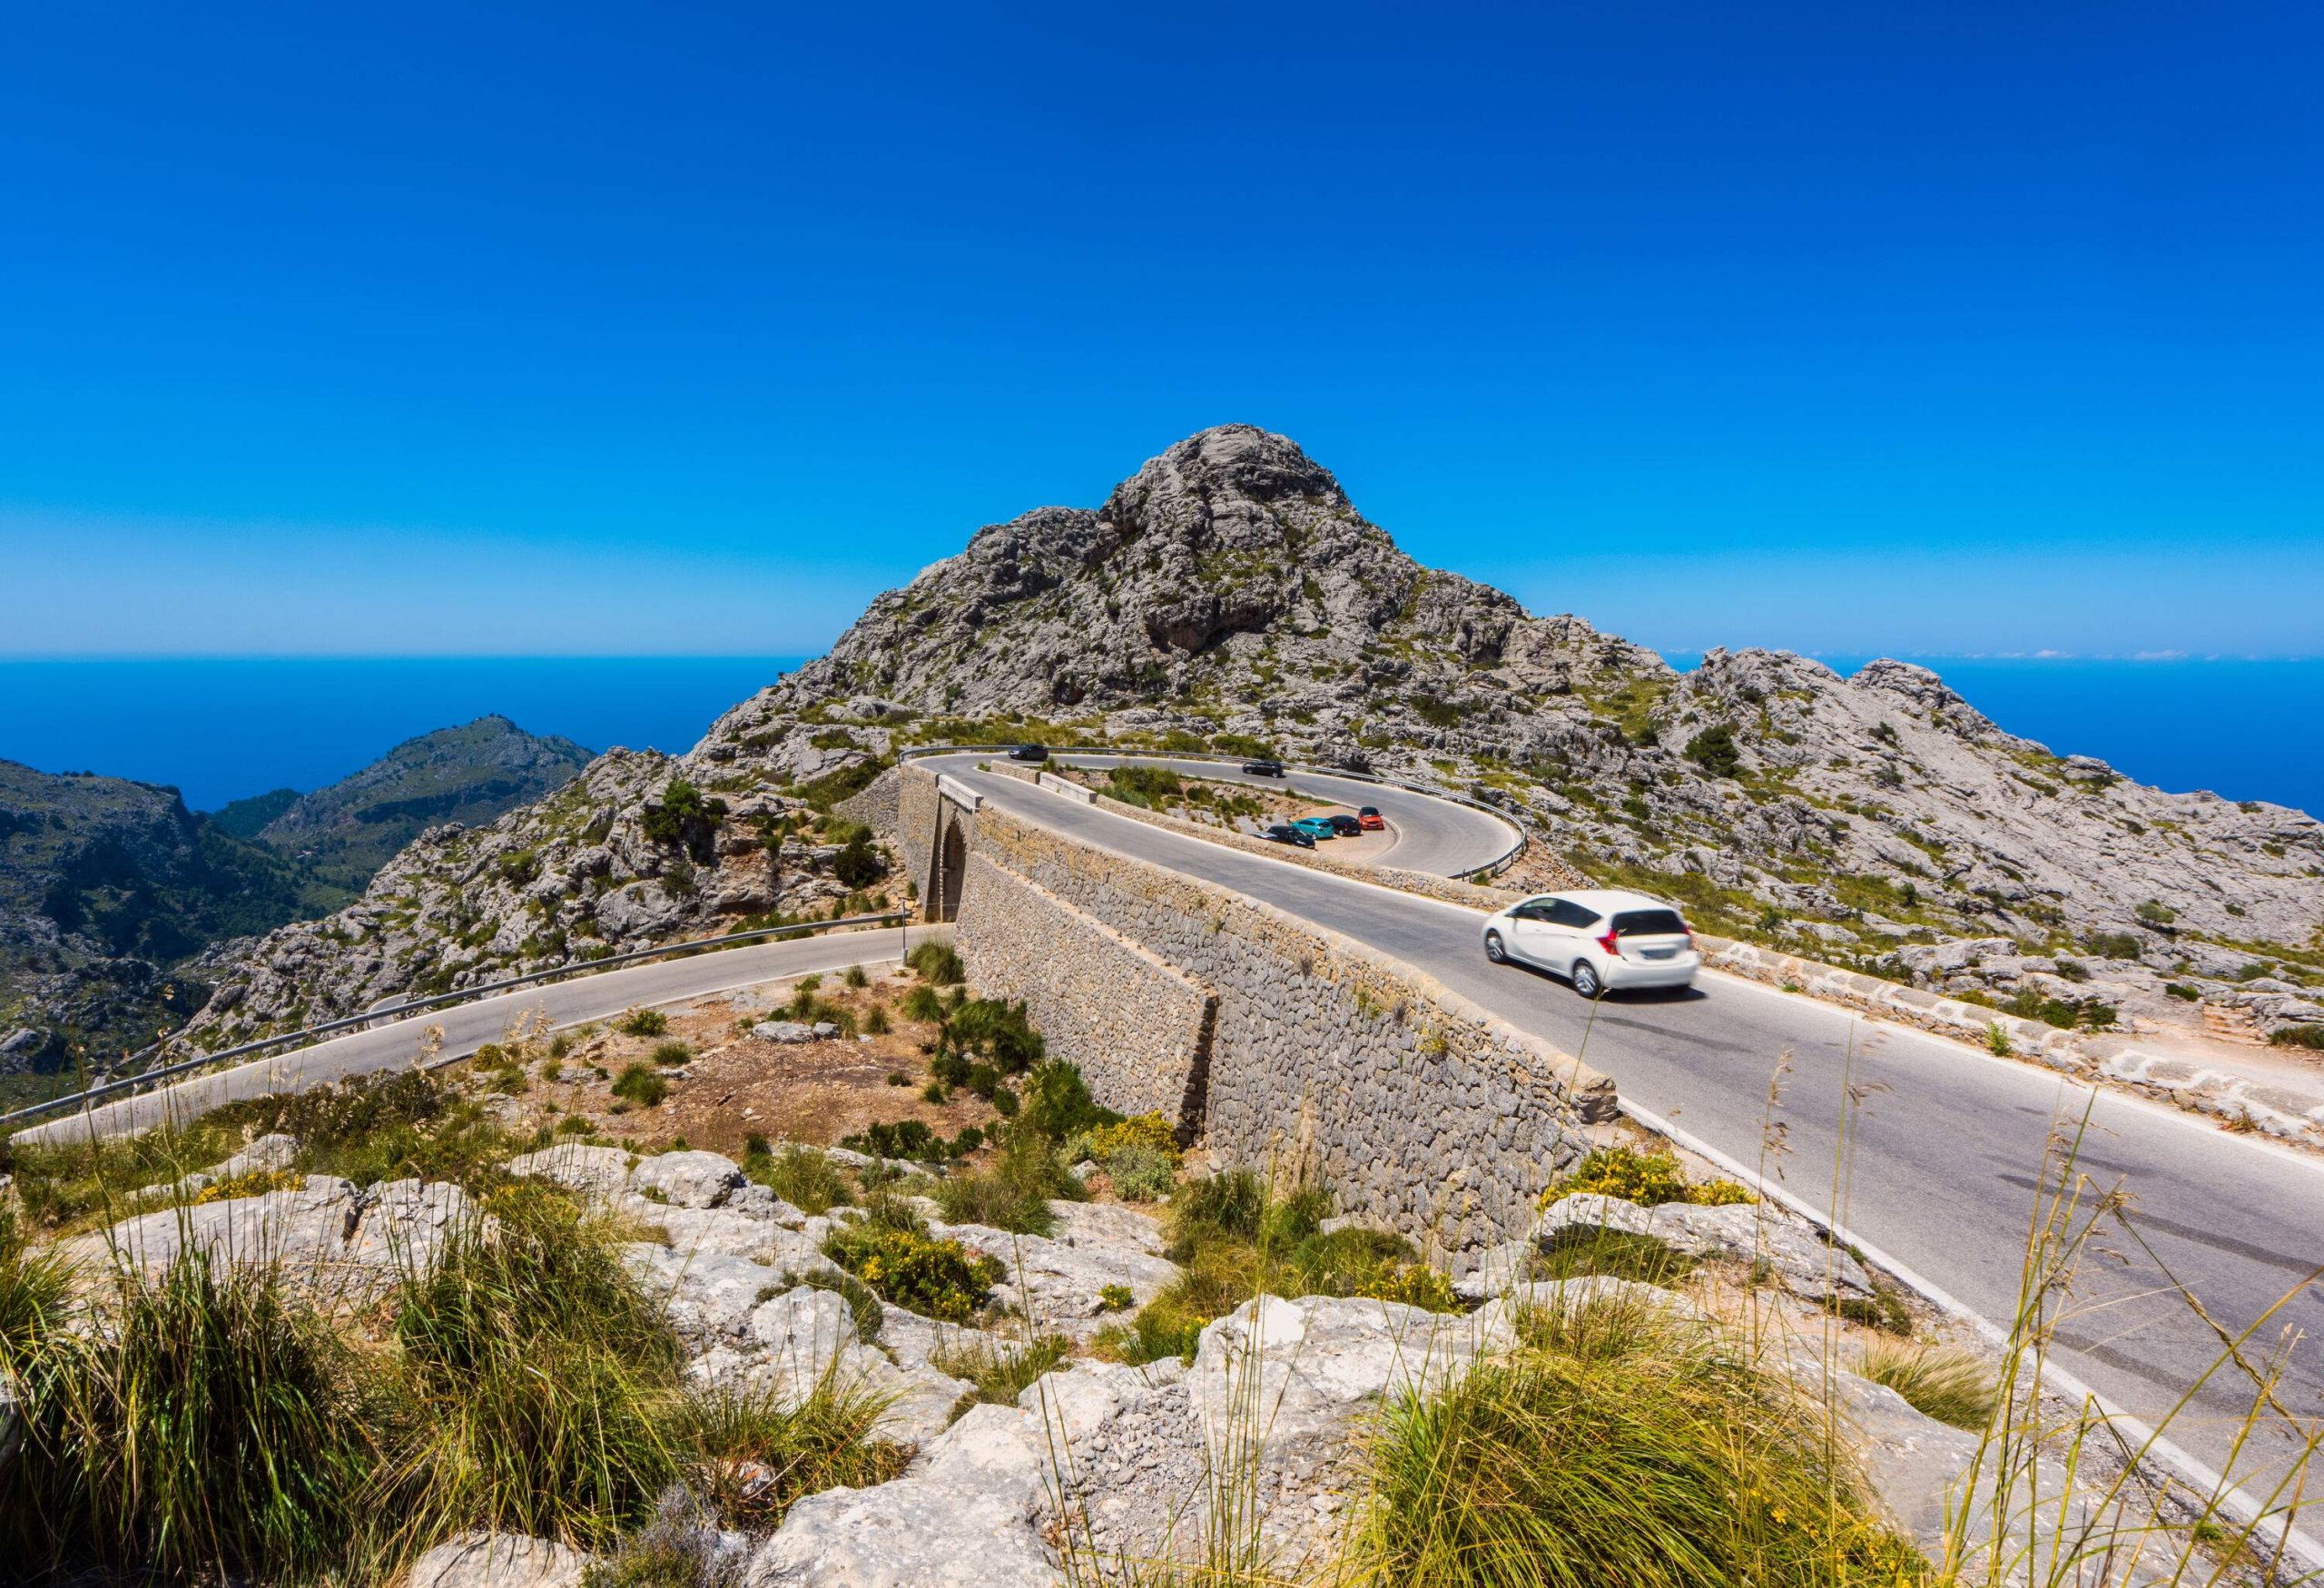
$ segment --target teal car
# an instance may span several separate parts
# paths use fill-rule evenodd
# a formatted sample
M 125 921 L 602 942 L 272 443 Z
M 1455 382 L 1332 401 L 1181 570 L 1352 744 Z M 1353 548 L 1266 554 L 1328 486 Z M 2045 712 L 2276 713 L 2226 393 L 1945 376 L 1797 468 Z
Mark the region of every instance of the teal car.
M 1334 838 L 1337 835 L 1335 828 L 1330 819 L 1323 817 L 1311 817 L 1299 820 L 1291 824 L 1317 842 Z

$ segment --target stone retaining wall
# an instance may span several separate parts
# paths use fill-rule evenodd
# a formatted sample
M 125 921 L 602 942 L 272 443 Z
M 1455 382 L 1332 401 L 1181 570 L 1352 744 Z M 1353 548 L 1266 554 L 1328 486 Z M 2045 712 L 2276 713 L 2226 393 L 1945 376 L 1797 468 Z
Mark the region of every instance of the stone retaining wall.
M 965 959 L 1022 984 L 1049 977 L 1062 1001 L 1104 998 L 1103 963 L 1118 962 L 1118 950 L 1064 924 L 1083 916 L 1129 941 L 1216 1000 L 1202 1105 L 1203 1140 L 1216 1161 L 1318 1173 L 1334 1187 L 1344 1212 L 1403 1232 L 1460 1273 L 1482 1251 L 1530 1228 L 1539 1193 L 1588 1149 L 1579 1127 L 1614 1114 L 1612 1082 L 1427 977 L 1359 943 L 1230 890 L 1062 838 L 988 805 L 977 819 L 976 851 L 987 866 L 1029 883 L 1068 910 L 1059 939 L 1004 922 L 1009 911 L 964 910 L 958 935 Z M 1093 1071 L 1108 1065 L 1106 1056 L 1072 1040 L 1052 1040 L 1052 1050 Z M 1069 1017 L 1094 1031 L 1108 1013 L 1089 1008 Z M 977 903 L 1010 898 L 995 880 Z
M 1741 942 L 1698 932 L 1708 965 L 1940 1034 L 1986 1045 L 1995 1027 L 2007 1038 L 2010 1053 L 2087 1080 L 2130 1086 L 2194 1111 L 2223 1118 L 2281 1139 L 2324 1148 L 2324 1098 L 2216 1070 L 2146 1050 L 2119 1036 L 2070 1031 L 2000 1011 Z
M 1052 1051 L 1076 1060 L 1097 1097 L 1129 1114 L 1159 1113 L 1189 1139 L 1200 1122 L 1204 1072 L 1215 1005 L 1207 991 L 1138 944 L 980 853 L 970 857 L 958 942 L 970 981 L 982 995 L 1022 1001 Z

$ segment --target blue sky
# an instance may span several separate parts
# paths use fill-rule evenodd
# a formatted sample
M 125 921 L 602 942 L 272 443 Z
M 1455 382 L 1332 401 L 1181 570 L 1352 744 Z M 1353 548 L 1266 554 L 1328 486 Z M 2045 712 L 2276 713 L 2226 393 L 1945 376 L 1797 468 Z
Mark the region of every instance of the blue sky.
M 1834 651 L 2324 654 L 2324 119 L 2313 84 L 2324 14 L 2298 5 L 814 7 L 139 6 L 18 8 L 0 70 L 0 577 L 10 588 L 0 650 L 30 653 L 787 653 L 817 650 L 868 598 L 990 523 L 1044 502 L 1092 504 L 1142 459 L 1204 424 L 1246 419 L 1295 436 L 1412 552 L 1666 648 L 1755 643 Z

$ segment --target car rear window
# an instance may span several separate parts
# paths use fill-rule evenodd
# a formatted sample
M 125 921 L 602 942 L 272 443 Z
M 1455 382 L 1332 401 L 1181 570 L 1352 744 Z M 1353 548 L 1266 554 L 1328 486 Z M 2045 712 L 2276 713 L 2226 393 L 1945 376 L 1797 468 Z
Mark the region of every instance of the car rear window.
M 1687 930 L 1678 912 L 1666 909 L 1630 910 L 1617 914 L 1612 919 L 1612 930 L 1618 933 L 1629 935 L 1679 935 Z

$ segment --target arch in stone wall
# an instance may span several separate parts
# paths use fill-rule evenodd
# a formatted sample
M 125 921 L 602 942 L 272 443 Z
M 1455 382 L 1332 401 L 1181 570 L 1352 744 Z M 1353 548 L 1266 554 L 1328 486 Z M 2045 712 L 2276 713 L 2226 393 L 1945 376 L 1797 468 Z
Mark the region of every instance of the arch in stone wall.
M 956 919 L 965 884 L 969 845 L 961 813 L 948 801 L 940 805 L 938 839 L 933 850 L 931 883 L 928 891 L 929 920 L 948 922 Z

